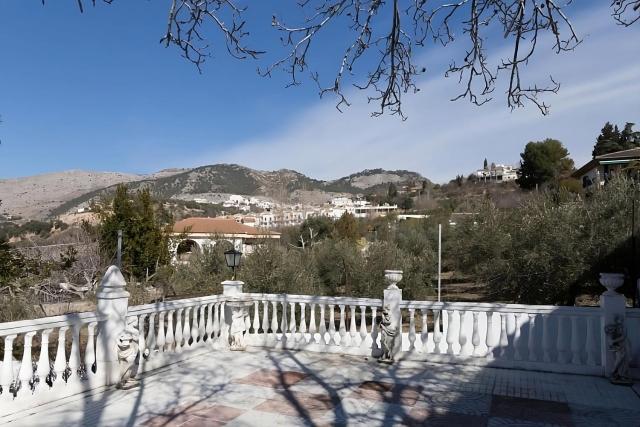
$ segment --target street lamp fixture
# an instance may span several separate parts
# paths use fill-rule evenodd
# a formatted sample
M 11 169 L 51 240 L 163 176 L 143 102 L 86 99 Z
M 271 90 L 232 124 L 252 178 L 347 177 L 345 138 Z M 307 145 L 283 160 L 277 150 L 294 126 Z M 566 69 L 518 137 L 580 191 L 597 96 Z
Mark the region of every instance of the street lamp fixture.
M 224 253 L 227 266 L 232 269 L 233 273 L 233 280 L 236 280 L 236 269 L 240 264 L 241 258 L 243 253 L 234 249 L 230 250 L 224 252 Z

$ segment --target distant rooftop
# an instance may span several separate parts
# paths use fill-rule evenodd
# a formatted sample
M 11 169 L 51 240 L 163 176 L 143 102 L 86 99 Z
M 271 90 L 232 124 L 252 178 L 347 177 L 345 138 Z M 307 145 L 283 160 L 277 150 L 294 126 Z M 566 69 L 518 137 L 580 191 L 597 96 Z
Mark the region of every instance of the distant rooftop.
M 595 157 L 596 160 L 619 159 L 640 158 L 640 147 L 635 148 L 614 152 L 601 155 Z
M 214 234 L 240 234 L 260 236 L 269 235 L 280 235 L 277 232 L 261 230 L 261 229 L 236 222 L 234 219 L 224 218 L 193 217 L 184 219 L 175 223 L 173 229 L 173 233 L 191 233 Z

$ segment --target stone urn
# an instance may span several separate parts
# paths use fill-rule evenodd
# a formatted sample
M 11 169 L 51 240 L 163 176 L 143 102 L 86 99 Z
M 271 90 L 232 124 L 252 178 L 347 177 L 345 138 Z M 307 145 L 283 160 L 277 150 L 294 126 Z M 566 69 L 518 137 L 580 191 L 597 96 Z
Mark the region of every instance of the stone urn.
M 385 270 L 385 282 L 388 284 L 387 289 L 398 289 L 397 284 L 397 283 L 401 281 L 403 277 L 403 271 L 401 270 Z
M 600 282 L 603 286 L 607 288 L 605 295 L 617 295 L 616 289 L 620 287 L 624 282 L 624 274 L 618 273 L 600 273 Z

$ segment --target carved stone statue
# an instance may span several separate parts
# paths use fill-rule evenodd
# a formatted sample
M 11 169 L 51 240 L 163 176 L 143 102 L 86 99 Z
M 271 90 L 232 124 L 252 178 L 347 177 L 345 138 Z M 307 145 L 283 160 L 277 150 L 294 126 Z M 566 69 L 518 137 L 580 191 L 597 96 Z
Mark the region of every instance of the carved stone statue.
M 138 381 L 135 377 L 137 373 L 137 369 L 139 360 L 139 332 L 136 327 L 137 319 L 131 317 L 127 322 L 126 329 L 118 336 L 118 358 L 121 375 L 117 388 L 124 389 L 128 389 L 138 385 Z
M 613 323 L 605 326 L 605 332 L 609 338 L 609 350 L 615 353 L 615 359 L 610 381 L 615 384 L 620 384 L 629 385 L 633 382 L 630 375 L 630 350 L 625 328 L 624 323 L 620 316 L 615 316 Z
M 397 334 L 397 330 L 396 326 L 392 324 L 391 314 L 388 305 L 383 308 L 381 319 L 379 323 L 379 327 L 381 334 L 381 340 L 382 354 L 378 361 L 382 363 L 390 364 L 394 362 L 393 351 Z
M 230 328 L 230 350 L 245 350 L 246 346 L 244 340 L 244 334 L 246 330 L 246 326 L 245 319 L 248 315 L 247 307 L 241 306 L 232 306 L 232 322 Z

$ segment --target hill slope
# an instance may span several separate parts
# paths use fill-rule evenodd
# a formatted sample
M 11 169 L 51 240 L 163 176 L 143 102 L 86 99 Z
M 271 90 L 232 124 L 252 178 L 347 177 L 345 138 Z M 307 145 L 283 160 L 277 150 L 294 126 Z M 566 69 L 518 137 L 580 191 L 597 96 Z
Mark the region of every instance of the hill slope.
M 261 171 L 234 164 L 217 164 L 188 169 L 172 169 L 145 176 L 113 173 L 100 173 L 72 171 L 21 179 L 20 190 L 12 190 L 15 194 L 8 203 L 3 202 L 3 210 L 10 214 L 31 217 L 55 216 L 70 211 L 94 198 L 111 191 L 118 183 L 127 183 L 131 189 L 149 188 L 156 197 L 164 199 L 179 198 L 192 198 L 205 194 L 236 194 L 262 196 L 279 201 L 296 202 L 327 201 L 333 194 L 361 194 L 384 189 L 389 183 L 400 184 L 427 180 L 418 173 L 407 171 L 388 171 L 381 169 L 366 170 L 332 181 L 325 181 L 314 179 L 293 170 Z M 26 209 L 28 199 L 33 201 L 33 209 Z M 16 203 L 18 192 L 21 196 L 22 203 Z M 0 181 L 0 185 L 7 183 L 17 180 Z M 60 182 L 59 176 L 69 176 Z M 33 199 L 33 194 L 43 195 Z M 5 193 L 0 186 L 0 195 Z

